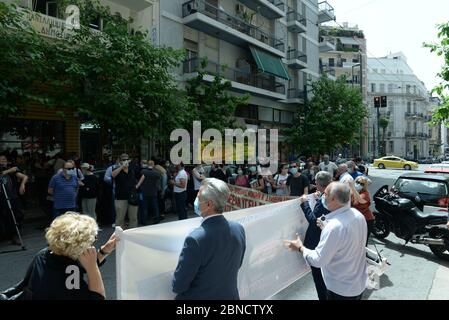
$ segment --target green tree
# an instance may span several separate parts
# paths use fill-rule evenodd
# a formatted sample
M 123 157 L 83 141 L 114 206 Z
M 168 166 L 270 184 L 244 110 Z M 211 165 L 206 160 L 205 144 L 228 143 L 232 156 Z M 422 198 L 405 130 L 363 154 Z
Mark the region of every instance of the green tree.
M 242 105 L 246 105 L 248 100 L 248 96 L 239 97 L 231 95 L 228 90 L 231 89 L 231 82 L 225 79 L 223 75 L 226 70 L 226 66 L 217 66 L 208 64 L 207 59 L 201 59 L 197 71 L 197 75 L 187 81 L 186 86 L 186 97 L 189 104 L 190 113 L 189 120 L 200 120 L 202 125 L 202 130 L 213 128 L 223 132 L 227 128 L 236 128 L 234 115 L 237 106 Z M 205 82 L 204 77 L 211 74 L 214 79 L 210 82 Z
M 284 130 L 289 142 L 297 146 L 302 154 L 307 156 L 326 153 L 345 144 L 349 144 L 354 143 L 359 131 L 364 118 L 368 116 L 367 110 L 363 104 L 362 96 L 359 91 L 348 86 L 346 78 L 342 77 L 335 81 L 333 81 L 324 76 L 312 84 L 312 99 L 301 106 L 295 115 L 294 122 L 291 128 Z
M 441 71 L 436 75 L 442 79 L 439 85 L 434 88 L 432 92 L 437 94 L 440 98 L 442 103 L 434 112 L 432 116 L 432 122 L 434 125 L 442 123 L 448 125 L 449 113 L 449 97 L 447 93 L 449 89 L 449 23 L 439 24 L 438 27 L 438 33 L 439 43 L 424 43 L 424 46 L 430 49 L 431 52 L 435 53 L 439 56 L 444 58 L 445 63 Z
M 140 30 L 130 34 L 129 27 L 130 20 L 126 20 L 119 16 L 110 14 L 109 8 L 103 7 L 97 0 L 93 1 L 82 0 L 68 1 L 61 0 L 57 3 L 63 13 L 67 4 L 75 4 L 80 8 L 81 28 L 77 30 L 66 40 L 49 40 L 37 35 L 12 5 L 1 4 L 0 19 L 1 26 L 0 41 L 3 56 L 8 58 L 0 60 L 0 70 L 10 70 L 2 79 L 0 86 L 0 109 L 9 114 L 14 113 L 34 100 L 49 108 L 56 108 L 63 114 L 65 110 L 77 113 L 83 119 L 101 127 L 103 131 L 108 132 L 122 142 L 130 141 L 138 142 L 139 137 L 167 139 L 170 131 L 183 124 L 184 116 L 188 112 L 187 105 L 178 92 L 177 84 L 173 76 L 173 69 L 179 65 L 184 52 L 162 47 L 154 47 L 149 41 L 147 32 Z M 96 18 L 103 19 L 103 28 L 101 32 L 94 32 L 86 26 Z M 34 91 L 32 86 L 45 89 Z
M 386 153 L 386 130 L 389 124 L 389 122 L 388 118 L 382 117 L 380 117 L 379 122 L 379 127 L 382 128 L 382 154 L 385 155 Z

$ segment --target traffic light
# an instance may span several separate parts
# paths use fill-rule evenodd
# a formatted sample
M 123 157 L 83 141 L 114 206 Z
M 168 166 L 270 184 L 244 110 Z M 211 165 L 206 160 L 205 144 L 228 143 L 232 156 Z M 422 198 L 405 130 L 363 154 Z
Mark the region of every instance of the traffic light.
M 374 107 L 376 108 L 380 108 L 381 104 L 381 100 L 380 97 L 374 97 Z
M 381 99 L 381 108 L 387 108 L 387 96 L 382 96 Z

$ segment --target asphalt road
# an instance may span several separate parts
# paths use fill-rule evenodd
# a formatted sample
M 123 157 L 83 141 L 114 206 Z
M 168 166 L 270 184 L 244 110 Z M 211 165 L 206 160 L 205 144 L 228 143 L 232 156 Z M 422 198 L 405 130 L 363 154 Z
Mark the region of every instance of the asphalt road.
M 439 260 L 433 256 L 427 246 L 408 244 L 404 247 L 404 241 L 391 235 L 386 239 L 382 241 L 371 239 L 369 246 L 373 248 L 374 243 L 391 264 L 381 278 L 379 290 L 365 292 L 364 299 L 372 300 L 411 299 L 423 300 L 428 299 L 449 299 L 449 262 Z M 0 254 L 0 290 L 6 289 L 22 279 L 31 260 L 35 253 L 45 247 L 44 230 L 46 226 L 46 221 L 30 223 L 26 225 L 23 231 L 23 236 L 27 250 L 16 252 Z M 311 275 L 308 274 L 273 297 L 273 299 L 316 300 L 317 297 Z M 404 171 L 400 170 L 380 170 L 373 167 L 369 172 L 373 182 L 369 189 L 372 194 L 385 184 L 391 185 L 399 175 Z M 115 266 L 115 257 L 113 253 L 102 267 L 102 272 L 108 299 L 116 299 Z M 113 228 L 106 228 L 99 235 L 99 243 L 105 242 L 113 232 Z M 0 242 L 0 251 L 18 248 L 9 245 L 5 242 Z M 177 218 L 173 215 L 168 215 L 166 220 L 171 221 Z

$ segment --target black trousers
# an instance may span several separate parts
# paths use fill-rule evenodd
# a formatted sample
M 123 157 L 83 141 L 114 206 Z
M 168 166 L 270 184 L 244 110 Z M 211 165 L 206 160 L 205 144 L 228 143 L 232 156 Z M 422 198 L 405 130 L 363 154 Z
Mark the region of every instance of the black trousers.
M 369 237 L 373 230 L 374 226 L 374 220 L 366 220 L 367 226 L 367 235 L 366 246 L 368 246 L 368 243 Z
M 13 213 L 11 211 L 4 196 L 0 192 L 0 238 L 4 237 L 8 239 L 12 238 L 17 233 L 12 215 L 14 212 L 14 216 L 19 227 L 20 228 L 23 222 L 24 217 L 21 208 L 20 204 L 17 198 L 10 199 L 10 201 Z
M 362 298 L 363 293 L 357 296 L 353 297 L 347 297 L 339 295 L 329 290 L 327 290 L 327 300 L 361 300 Z
M 319 300 L 327 300 L 327 289 L 322 276 L 321 269 L 319 268 L 311 267 L 312 274 L 314 282 L 318 296 Z
M 184 191 L 179 193 L 174 193 L 175 197 L 176 207 L 176 212 L 177 210 L 179 220 L 182 220 L 187 219 L 187 212 L 186 207 L 187 193 L 188 192 Z

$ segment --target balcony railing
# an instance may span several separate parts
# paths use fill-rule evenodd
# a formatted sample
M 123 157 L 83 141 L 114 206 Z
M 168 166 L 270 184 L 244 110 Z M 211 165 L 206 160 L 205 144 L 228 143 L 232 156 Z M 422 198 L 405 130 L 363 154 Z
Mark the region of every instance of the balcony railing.
M 336 73 L 335 69 L 327 64 L 323 64 L 321 67 L 320 71 L 324 74 L 324 73 L 335 77 Z
M 230 27 L 270 46 L 281 51 L 284 51 L 284 42 L 276 38 L 239 18 L 232 15 L 208 3 L 201 0 L 190 0 L 182 5 L 182 10 L 183 18 L 198 12 L 210 17 L 218 22 Z
M 301 90 L 294 88 L 289 88 L 288 91 L 287 95 L 288 99 L 304 99 L 305 97 L 305 92 L 302 90 Z
M 237 69 L 225 67 L 223 71 L 223 66 L 216 62 L 208 61 L 208 62 L 204 70 L 207 74 L 214 75 L 220 74 L 226 79 L 243 84 L 278 93 L 285 94 L 285 84 L 278 82 L 274 76 L 250 73 L 249 72 Z M 183 73 L 192 73 L 199 70 L 201 59 L 199 58 L 194 58 L 183 61 Z
M 307 55 L 304 53 L 296 49 L 291 49 L 287 51 L 287 59 L 289 60 L 296 59 L 301 61 L 305 63 L 307 63 Z
M 281 10 L 284 11 L 285 7 L 285 3 L 281 0 L 267 0 Z
M 334 9 L 327 1 L 323 1 L 323 2 L 318 3 L 318 7 L 320 12 L 322 12 L 326 11 L 332 14 L 332 15 L 336 14 L 334 13 Z
M 307 19 L 303 16 L 297 12 L 290 8 L 289 7 L 289 12 L 287 12 L 287 21 L 289 22 L 293 21 L 297 21 L 302 24 L 302 25 L 307 26 Z

